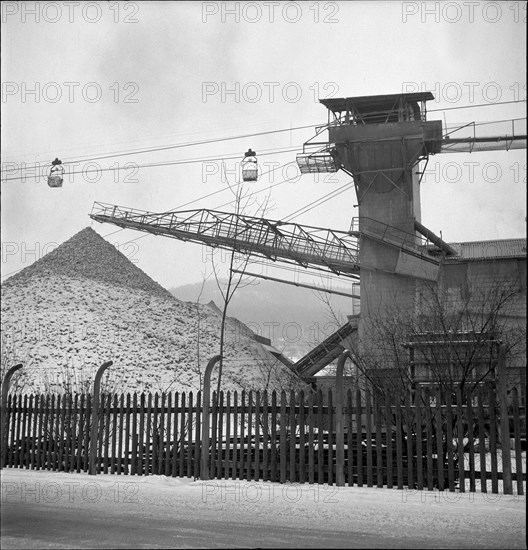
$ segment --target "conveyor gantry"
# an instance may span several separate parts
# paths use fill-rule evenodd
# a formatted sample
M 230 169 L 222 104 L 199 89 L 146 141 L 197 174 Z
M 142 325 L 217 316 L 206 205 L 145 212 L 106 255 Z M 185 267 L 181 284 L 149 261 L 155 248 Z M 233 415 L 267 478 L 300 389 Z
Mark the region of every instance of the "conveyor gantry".
M 339 275 L 358 277 L 359 273 L 358 256 L 358 238 L 346 232 L 254 217 L 204 209 L 161 213 L 156 213 L 96 202 L 93 207 L 90 217 L 94 220 L 140 231 L 208 245 L 237 251 L 244 254 L 259 255 L 273 261 L 299 264 L 304 267 L 310 267 L 332 272 Z

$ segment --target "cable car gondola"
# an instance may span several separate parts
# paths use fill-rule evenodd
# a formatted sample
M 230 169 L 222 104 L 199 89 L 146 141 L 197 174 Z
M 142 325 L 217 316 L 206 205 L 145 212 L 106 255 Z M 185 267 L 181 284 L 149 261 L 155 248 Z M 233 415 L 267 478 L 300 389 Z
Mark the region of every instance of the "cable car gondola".
M 250 182 L 257 181 L 258 175 L 258 166 L 256 157 L 256 153 L 250 149 L 245 153 L 244 158 L 241 163 L 242 171 L 242 175 L 243 181 Z
M 48 179 L 48 186 L 54 188 L 58 187 L 62 187 L 64 171 L 64 169 L 62 165 L 62 161 L 57 158 L 52 162 L 52 167 L 49 174 Z

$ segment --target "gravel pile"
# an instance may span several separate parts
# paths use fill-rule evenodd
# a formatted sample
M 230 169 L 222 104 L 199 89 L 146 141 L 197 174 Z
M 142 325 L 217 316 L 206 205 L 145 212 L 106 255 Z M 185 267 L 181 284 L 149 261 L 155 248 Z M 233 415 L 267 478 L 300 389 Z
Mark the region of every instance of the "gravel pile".
M 113 245 L 109 243 L 91 228 L 87 227 L 34 263 L 8 279 L 3 283 L 7 286 L 21 284 L 35 277 L 44 278 L 49 275 L 89 279 L 107 284 L 140 290 L 164 297 L 173 297 L 170 293 L 135 265 Z

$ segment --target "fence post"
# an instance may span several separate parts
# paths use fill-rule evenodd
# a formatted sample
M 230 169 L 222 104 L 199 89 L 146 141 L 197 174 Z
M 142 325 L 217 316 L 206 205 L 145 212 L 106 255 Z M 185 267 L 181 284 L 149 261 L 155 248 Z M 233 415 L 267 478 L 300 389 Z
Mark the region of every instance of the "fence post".
M 96 465 L 97 451 L 98 430 L 99 420 L 99 408 L 100 386 L 102 376 L 105 370 L 113 364 L 113 361 L 109 361 L 102 364 L 97 371 L 94 382 L 94 390 L 92 402 L 91 421 L 91 427 L 89 449 L 89 475 L 96 475 L 97 473 Z
M 345 486 L 344 461 L 344 436 L 343 413 L 344 402 L 343 377 L 344 366 L 346 359 L 350 357 L 349 350 L 344 350 L 339 357 L 337 365 L 336 376 L 336 484 L 339 488 Z
M 502 343 L 499 344 L 498 361 L 498 376 L 497 385 L 500 413 L 500 438 L 503 469 L 503 494 L 513 494 L 512 473 L 510 441 L 510 434 L 508 413 L 507 398 L 506 369 L 506 346 Z
M 23 366 L 21 363 L 10 368 L 4 378 L 2 386 L 1 401 L 1 443 L 0 466 L 1 469 L 5 466 L 7 452 L 8 432 L 8 418 L 6 408 L 7 410 L 7 396 L 12 376 L 17 371 Z
M 203 404 L 202 427 L 202 447 L 201 454 L 200 479 L 205 480 L 209 480 L 209 436 L 210 420 L 209 416 L 210 410 L 210 387 L 212 371 L 215 365 L 222 357 L 221 355 L 214 355 L 209 361 L 206 368 L 204 376 L 203 393 Z

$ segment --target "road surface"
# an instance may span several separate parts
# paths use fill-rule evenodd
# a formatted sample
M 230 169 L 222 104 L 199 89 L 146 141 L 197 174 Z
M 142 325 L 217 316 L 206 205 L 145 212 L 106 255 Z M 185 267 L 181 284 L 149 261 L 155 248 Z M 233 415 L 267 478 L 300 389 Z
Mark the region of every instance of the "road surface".
M 337 488 L 322 486 L 266 484 L 262 482 L 214 481 L 205 482 L 156 476 L 144 477 L 74 474 L 5 469 L 2 473 L 1 544 L 3 550 L 14 548 L 269 548 L 277 547 L 306 548 L 525 548 L 525 498 L 500 495 L 445 495 L 372 488 Z

